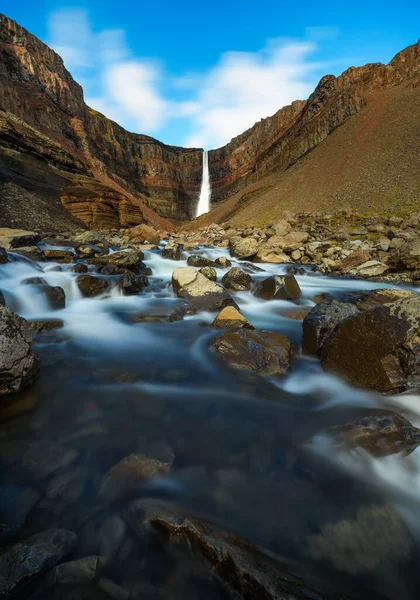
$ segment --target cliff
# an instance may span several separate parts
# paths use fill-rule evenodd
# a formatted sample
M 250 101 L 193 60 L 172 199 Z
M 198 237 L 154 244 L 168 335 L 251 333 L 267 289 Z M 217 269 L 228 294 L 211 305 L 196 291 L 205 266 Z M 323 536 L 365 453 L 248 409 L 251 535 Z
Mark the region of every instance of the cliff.
M 168 146 L 148 136 L 131 133 L 85 104 L 82 89 L 74 80 L 57 54 L 13 21 L 0 14 L 0 191 L 5 184 L 17 185 L 38 199 L 41 213 L 48 204 L 54 209 L 54 219 L 64 219 L 71 213 L 69 226 L 82 222 L 87 226 L 108 228 L 131 226 L 145 220 L 163 228 L 171 228 L 171 222 L 186 220 L 193 216 L 200 188 L 202 166 L 202 150 Z M 405 153 L 391 159 L 402 162 L 408 159 L 411 134 L 418 136 L 418 112 L 411 110 L 409 101 L 415 109 L 419 89 L 420 47 L 420 42 L 403 50 L 387 65 L 379 63 L 349 69 L 338 77 L 325 76 L 307 101 L 298 100 L 278 111 L 274 116 L 264 119 L 223 147 L 209 152 L 209 164 L 214 212 L 207 219 L 226 217 L 238 210 L 237 205 L 256 201 L 265 190 L 277 185 L 279 177 L 283 180 L 328 140 L 330 146 L 336 138 L 334 132 L 360 115 L 372 114 L 370 120 L 386 131 L 392 115 L 384 110 L 392 98 L 405 93 L 403 124 L 410 122 Z M 20 203 L 25 211 L 24 194 L 4 194 L 0 226 L 11 218 L 18 219 Z M 296 194 L 290 187 L 269 201 L 270 211 L 294 202 L 310 202 L 307 190 Z M 318 175 L 316 187 L 351 203 L 352 195 L 341 194 L 341 179 L 333 190 L 330 185 L 336 174 L 330 172 L 328 179 Z M 330 152 L 335 156 L 346 145 L 348 152 L 360 153 L 360 146 L 344 137 Z M 356 166 L 352 176 L 356 180 L 363 165 Z M 379 146 L 371 149 L 379 162 Z M 381 122 L 376 116 L 381 106 Z M 373 177 L 370 185 L 378 185 Z

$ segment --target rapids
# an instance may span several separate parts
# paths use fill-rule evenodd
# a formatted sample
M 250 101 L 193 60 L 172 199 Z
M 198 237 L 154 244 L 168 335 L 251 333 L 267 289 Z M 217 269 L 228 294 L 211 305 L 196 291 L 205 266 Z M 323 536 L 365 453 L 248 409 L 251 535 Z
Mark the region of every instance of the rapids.
M 43 499 L 30 515 L 21 536 L 57 525 L 75 531 L 79 537 L 75 557 L 98 553 L 94 540 L 106 520 L 123 512 L 124 506 L 98 497 L 98 486 L 111 467 L 128 455 L 157 448 L 174 456 L 171 472 L 137 488 L 137 496 L 162 498 L 186 514 L 199 515 L 259 545 L 269 556 L 290 564 L 292 568 L 323 580 L 347 597 L 415 599 L 418 595 L 418 565 L 401 566 L 393 555 L 388 558 L 392 568 L 364 567 L 363 552 L 381 553 L 381 536 L 378 530 L 364 549 L 363 540 L 354 539 L 354 548 L 347 550 L 350 564 L 353 550 L 360 561 L 349 571 L 327 560 L 317 562 L 308 550 L 307 537 L 322 530 L 322 524 L 356 517 L 360 507 L 391 504 L 403 518 L 417 544 L 420 519 L 420 448 L 410 455 L 374 458 L 362 451 L 332 451 L 323 431 L 346 415 L 356 417 L 367 408 L 389 407 L 407 416 L 414 425 L 420 426 L 420 398 L 414 394 L 388 397 L 350 387 L 322 370 L 317 360 L 297 356 L 290 374 L 265 380 L 224 367 L 208 347 L 216 332 L 209 327 L 215 314 L 200 313 L 172 322 L 167 318 L 180 303 L 170 287 L 172 270 L 187 263 L 163 259 L 158 251 L 145 251 L 145 264 L 152 269 L 148 290 L 133 296 L 122 296 L 115 277 L 109 276 L 111 291 L 98 298 L 82 298 L 70 265 L 51 262 L 36 263 L 13 254 L 14 261 L 0 266 L 0 287 L 10 308 L 29 320 L 62 319 L 63 328 L 36 335 L 35 348 L 41 359 L 41 377 L 36 383 L 13 399 L 13 404 L 1 406 L 0 465 L 2 481 L 34 487 Z M 79 494 L 67 492 L 50 503 L 44 498 L 49 481 L 35 476 L 24 479 L 18 463 L 8 461 L 7 448 L 17 443 L 36 446 L 47 442 L 76 450 L 72 468 L 84 473 L 84 485 Z M 296 305 L 285 301 L 262 301 L 248 292 L 232 293 L 243 315 L 256 327 L 285 333 L 298 347 L 301 337 L 301 322 L 281 315 L 283 311 Z M 345 292 L 391 286 L 364 280 L 329 278 L 309 271 L 296 276 L 303 294 L 299 305 L 312 306 L 313 295 L 327 291 L 340 298 Z M 132 580 L 139 551 L 135 537 L 127 531 L 125 555 L 109 555 L 108 575 L 125 589 Z M 42 277 L 48 284 L 64 288 L 67 308 L 53 312 L 38 286 L 21 282 L 30 277 Z M 156 586 L 161 581 L 162 559 L 152 550 L 137 572 L 139 577 Z M 254 281 L 285 271 L 286 265 L 260 265 L 262 271 L 251 273 Z M 212 259 L 229 255 L 227 249 L 199 249 Z M 141 316 L 161 317 L 161 322 L 141 322 Z M 229 270 L 218 269 L 218 281 Z

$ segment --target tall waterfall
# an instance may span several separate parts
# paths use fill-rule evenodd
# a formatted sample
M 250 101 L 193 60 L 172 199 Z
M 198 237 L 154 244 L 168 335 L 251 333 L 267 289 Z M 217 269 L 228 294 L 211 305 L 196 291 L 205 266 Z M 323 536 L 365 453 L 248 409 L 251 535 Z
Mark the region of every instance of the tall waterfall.
M 202 180 L 199 199 L 197 207 L 196 216 L 197 218 L 201 215 L 210 211 L 210 205 L 211 191 L 209 171 L 208 162 L 208 151 L 204 150 L 203 153 L 203 169 Z

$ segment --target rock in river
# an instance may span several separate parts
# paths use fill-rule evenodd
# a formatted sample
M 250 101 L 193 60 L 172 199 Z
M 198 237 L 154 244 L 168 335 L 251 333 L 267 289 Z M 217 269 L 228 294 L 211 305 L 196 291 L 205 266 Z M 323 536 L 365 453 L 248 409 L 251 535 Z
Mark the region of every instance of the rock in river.
M 324 341 L 328 335 L 332 333 L 336 325 L 348 317 L 357 313 L 358 309 L 353 304 L 349 304 L 332 299 L 327 299 L 316 305 L 306 316 L 303 321 L 302 351 L 307 354 L 316 355 L 320 355 Z
M 222 309 L 227 306 L 231 305 L 236 306 L 235 302 L 224 288 L 208 279 L 192 267 L 176 268 L 172 276 L 172 282 L 174 290 L 177 296 L 185 299 L 198 310 L 214 312 Z
M 222 328 L 231 329 L 239 329 L 243 328 L 254 329 L 247 319 L 233 306 L 226 307 L 217 315 L 212 324 L 212 327 L 222 329 Z
M 273 299 L 280 300 L 297 300 L 301 295 L 301 289 L 294 275 L 276 275 L 267 278 L 258 283 L 254 291 L 254 295 L 265 300 L 269 300 Z
M 267 331 L 256 331 L 248 329 L 241 329 L 240 331 L 223 334 L 213 340 L 213 347 L 221 358 L 231 367 L 267 376 L 284 373 L 288 370 L 294 353 L 293 344 L 288 338 L 275 332 Z
M 230 251 L 232 256 L 237 257 L 241 259 L 248 259 L 253 257 L 257 253 L 258 249 L 258 245 L 257 241 L 253 238 L 247 237 L 249 238 L 242 238 L 234 239 L 230 240 Z
M 77 278 L 77 284 L 83 296 L 87 297 L 91 297 L 99 295 L 103 293 L 107 290 L 108 286 L 108 281 L 102 278 L 89 275 L 82 275 Z
M 37 356 L 32 352 L 32 341 L 35 333 L 26 320 L 22 318 L 0 304 L 0 395 L 8 394 L 20 391 L 27 386 L 32 383 L 39 373 L 39 368 Z
M 251 276 L 243 271 L 238 267 L 233 267 L 223 276 L 222 281 L 225 288 L 235 291 L 242 291 L 249 290 L 251 287 L 252 280 Z

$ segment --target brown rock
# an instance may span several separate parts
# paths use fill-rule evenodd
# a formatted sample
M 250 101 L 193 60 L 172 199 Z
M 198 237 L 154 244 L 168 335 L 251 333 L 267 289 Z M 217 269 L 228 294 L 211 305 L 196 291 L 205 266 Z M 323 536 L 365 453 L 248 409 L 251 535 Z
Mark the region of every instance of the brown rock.
M 297 300 L 301 295 L 301 290 L 297 281 L 293 275 L 276 275 L 263 280 L 258 283 L 253 293 L 257 297 L 267 300 L 275 299 L 278 300 Z
M 215 328 L 220 328 L 239 329 L 243 328 L 254 329 L 247 319 L 233 306 L 228 306 L 223 309 L 216 317 L 213 322 L 211 326 Z
M 208 266 L 206 266 L 199 269 L 199 273 L 203 274 L 208 280 L 216 282 L 217 280 L 217 274 L 216 270 L 212 267 Z
M 195 269 L 191 267 L 176 268 L 172 276 L 172 282 L 174 290 L 178 297 L 183 298 L 197 310 L 203 310 L 212 312 L 220 310 L 229 305 L 236 306 L 233 300 L 223 287 L 214 282 L 209 280 Z
M 107 280 L 99 277 L 88 275 L 82 275 L 77 278 L 77 284 L 83 296 L 88 297 L 93 297 L 104 293 L 108 288 L 108 284 Z
M 232 256 L 242 259 L 250 259 L 257 253 L 258 249 L 258 245 L 257 241 L 253 238 L 247 237 L 249 238 L 235 238 L 230 240 L 230 251 Z
M 142 243 L 146 242 L 154 244 L 159 244 L 162 236 L 161 233 L 152 227 L 144 224 L 140 224 L 133 228 L 129 232 L 129 236 L 131 240 L 137 243 Z
M 243 271 L 238 267 L 233 267 L 222 277 L 222 283 L 224 287 L 230 290 L 237 291 L 242 291 L 249 290 L 251 287 L 252 280 L 251 276 Z
M 307 315 L 303 321 L 302 351 L 307 354 L 316 355 L 320 354 L 325 341 L 339 323 L 358 312 L 356 306 L 344 303 L 328 297 L 327 299 L 317 304 Z
M 355 251 L 342 261 L 341 265 L 341 269 L 343 273 L 349 272 L 355 267 L 362 264 L 370 259 L 370 252 L 367 250 L 358 250 L 360 251 Z

